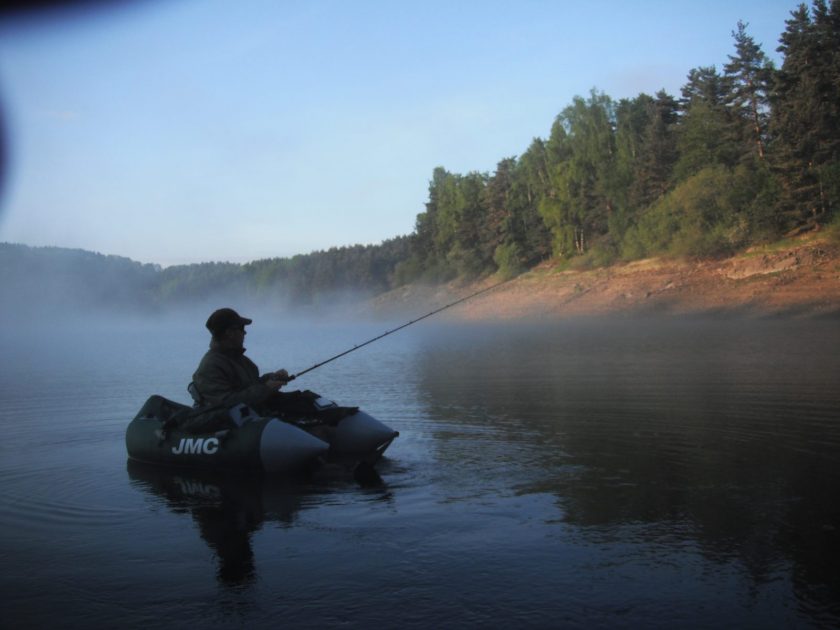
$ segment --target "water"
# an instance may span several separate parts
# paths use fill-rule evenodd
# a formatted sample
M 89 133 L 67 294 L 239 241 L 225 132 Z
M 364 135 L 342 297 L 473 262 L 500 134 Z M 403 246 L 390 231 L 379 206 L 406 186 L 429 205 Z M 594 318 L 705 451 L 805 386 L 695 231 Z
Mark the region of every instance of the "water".
M 103 326 L 97 323 L 62 331 L 3 330 L 0 382 L 0 591 L 3 627 L 185 626 L 392 627 L 710 627 L 724 624 L 751 627 L 830 626 L 840 624 L 840 503 L 840 328 L 835 321 L 721 321 L 678 320 L 609 322 L 597 320 L 538 325 L 418 325 L 308 374 L 298 385 L 366 410 L 402 432 L 379 467 L 382 484 L 359 484 L 348 469 L 324 469 L 308 480 L 266 480 L 165 471 L 126 464 L 124 426 L 151 392 L 186 401 L 185 386 L 206 345 L 205 332 L 193 324 Z M 381 326 L 271 325 L 257 320 L 245 343 L 261 368 L 300 370 L 384 330 Z

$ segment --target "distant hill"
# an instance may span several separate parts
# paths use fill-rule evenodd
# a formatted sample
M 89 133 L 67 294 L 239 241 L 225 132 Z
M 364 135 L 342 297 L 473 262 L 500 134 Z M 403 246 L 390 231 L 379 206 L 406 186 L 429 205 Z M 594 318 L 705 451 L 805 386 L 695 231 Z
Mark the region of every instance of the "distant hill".
M 18 244 L 0 243 L 0 297 L 7 310 L 26 316 L 59 312 L 62 308 L 74 311 L 87 309 L 93 306 L 129 309 L 148 309 L 153 303 L 161 271 L 158 266 L 139 263 L 123 257 L 109 256 L 83 250 L 52 247 L 31 247 Z
M 243 264 L 215 262 L 167 267 L 140 263 L 127 258 L 82 250 L 56 247 L 32 247 L 20 244 L 0 243 L 0 297 L 7 313 L 25 317 L 50 316 L 91 311 L 150 313 L 192 305 L 216 304 L 221 300 L 232 303 L 281 304 L 288 306 L 316 305 L 336 293 L 370 296 L 392 288 L 395 268 L 408 255 L 408 237 L 398 237 L 378 245 L 341 247 L 288 258 L 265 259 Z

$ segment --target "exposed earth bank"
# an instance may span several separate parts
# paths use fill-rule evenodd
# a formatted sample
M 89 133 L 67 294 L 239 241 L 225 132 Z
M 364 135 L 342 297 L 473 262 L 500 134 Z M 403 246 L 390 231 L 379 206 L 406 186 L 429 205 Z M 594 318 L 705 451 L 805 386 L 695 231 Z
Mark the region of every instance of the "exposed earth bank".
M 669 314 L 678 315 L 738 315 L 750 317 L 785 316 L 816 317 L 840 317 L 840 240 L 833 234 L 813 233 L 772 246 L 757 247 L 727 259 L 684 261 L 654 258 L 589 270 L 564 270 L 555 262 L 547 262 L 510 281 L 447 310 L 445 317 L 472 320 L 509 319 L 519 318 L 540 319 L 611 315 Z M 499 282 L 498 278 L 491 277 L 474 283 L 455 282 L 440 286 L 414 285 L 402 287 L 376 297 L 367 306 L 373 313 L 382 317 L 417 316 Z

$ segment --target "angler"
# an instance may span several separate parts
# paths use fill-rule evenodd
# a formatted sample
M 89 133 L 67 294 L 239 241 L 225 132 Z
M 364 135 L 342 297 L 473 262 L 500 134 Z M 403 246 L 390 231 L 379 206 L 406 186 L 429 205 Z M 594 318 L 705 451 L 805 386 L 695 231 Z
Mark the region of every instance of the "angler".
M 341 406 L 310 391 L 280 392 L 285 385 L 303 375 L 395 332 L 508 282 L 504 281 L 452 302 L 292 375 L 283 368 L 260 375 L 257 366 L 244 354 L 245 327 L 254 322 L 230 308 L 219 309 L 210 315 L 205 325 L 212 335 L 210 347 L 202 359 L 188 388 L 195 403 L 192 408 L 153 394 L 126 428 L 126 445 L 130 459 L 152 463 L 253 469 L 271 472 L 286 472 L 306 468 L 324 457 L 374 465 L 399 433 L 356 407 Z

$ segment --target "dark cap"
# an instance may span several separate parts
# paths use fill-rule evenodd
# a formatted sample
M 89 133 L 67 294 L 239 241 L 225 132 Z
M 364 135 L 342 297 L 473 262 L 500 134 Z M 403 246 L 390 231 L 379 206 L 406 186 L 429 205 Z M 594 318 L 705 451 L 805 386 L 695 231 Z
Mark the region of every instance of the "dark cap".
M 206 327 L 214 337 L 219 337 L 228 329 L 235 326 L 244 326 L 252 323 L 251 319 L 242 317 L 234 310 L 230 308 L 223 308 L 215 311 L 211 314 L 206 323 Z

